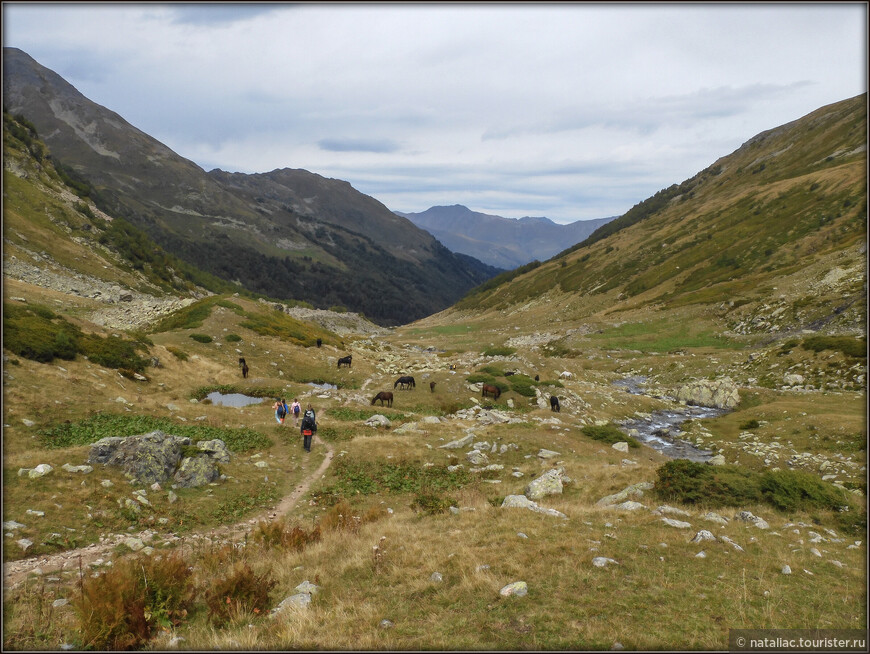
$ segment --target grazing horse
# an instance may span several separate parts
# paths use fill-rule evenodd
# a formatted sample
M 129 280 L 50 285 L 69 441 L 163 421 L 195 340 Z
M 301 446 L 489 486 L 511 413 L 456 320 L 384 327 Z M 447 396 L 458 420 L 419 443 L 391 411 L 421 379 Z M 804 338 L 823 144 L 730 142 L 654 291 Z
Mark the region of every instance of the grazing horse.
M 413 376 L 403 376 L 398 378 L 394 384 L 394 389 L 400 386 L 405 389 L 415 388 L 415 381 Z
M 534 378 L 534 379 L 536 382 L 540 381 L 539 375 L 536 374 Z
M 551 411 L 560 412 L 560 405 L 558 397 L 554 395 L 550 397 L 550 403 Z
M 393 392 L 381 391 L 372 399 L 371 404 L 374 405 L 379 399 L 382 407 L 385 401 L 388 403 L 387 406 L 392 407 L 393 397 Z
M 337 367 L 339 368 L 343 365 L 346 365 L 347 367 L 351 367 L 352 361 L 352 355 L 347 355 L 347 356 L 339 358 Z
M 482 384 L 482 396 L 485 397 L 488 395 L 492 395 L 493 399 L 498 399 L 501 393 L 500 389 L 497 386 L 488 384 Z
M 247 378 L 249 372 L 249 368 L 246 362 L 244 357 L 239 357 L 239 365 L 243 374 L 243 378 Z
M 517 374 L 517 372 L 515 371 L 508 371 L 504 372 L 504 374 L 505 377 L 510 376 Z
M 436 383 L 435 381 L 431 381 L 430 384 L 430 391 L 434 393 Z

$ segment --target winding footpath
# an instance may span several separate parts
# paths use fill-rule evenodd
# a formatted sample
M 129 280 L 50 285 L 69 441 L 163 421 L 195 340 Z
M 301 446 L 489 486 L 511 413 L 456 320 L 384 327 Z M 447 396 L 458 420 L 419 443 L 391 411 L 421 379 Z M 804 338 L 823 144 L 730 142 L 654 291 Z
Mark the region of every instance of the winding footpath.
M 141 534 L 126 534 L 119 540 L 109 539 L 80 548 L 49 555 L 7 562 L 3 565 L 4 589 L 11 589 L 23 582 L 29 574 L 38 568 L 44 574 L 81 569 L 86 569 L 89 564 L 104 556 L 116 548 L 120 542 L 129 537 L 141 536 Z M 326 455 L 318 468 L 306 477 L 302 481 L 290 494 L 282 498 L 276 506 L 242 522 L 185 535 L 185 539 L 206 538 L 231 542 L 240 540 L 261 522 L 272 522 L 289 513 L 298 503 L 301 498 L 310 488 L 313 482 L 325 473 L 332 461 L 335 452 L 326 444 L 315 436 L 315 443 L 325 447 Z

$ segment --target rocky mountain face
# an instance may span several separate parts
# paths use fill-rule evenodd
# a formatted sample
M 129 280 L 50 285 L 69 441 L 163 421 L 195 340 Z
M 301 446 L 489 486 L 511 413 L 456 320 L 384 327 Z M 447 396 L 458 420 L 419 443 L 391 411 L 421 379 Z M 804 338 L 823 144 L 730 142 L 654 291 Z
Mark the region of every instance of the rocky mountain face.
M 457 310 L 503 310 L 518 306 L 529 312 L 543 303 L 552 308 L 555 294 L 566 297 L 558 314 L 578 318 L 595 314 L 628 316 L 635 310 L 653 311 L 657 316 L 690 308 L 705 315 L 715 314 L 729 334 L 747 335 L 827 330 L 863 333 L 866 316 L 866 243 L 867 209 L 866 94 L 824 107 L 796 121 L 759 134 L 690 179 L 663 190 L 602 227 L 584 241 L 543 264 L 499 275 L 457 304 Z
M 617 217 L 578 221 L 563 226 L 543 217 L 526 217 L 515 220 L 473 211 L 462 205 L 432 207 L 420 213 L 395 212 L 431 234 L 452 251 L 466 254 L 493 266 L 508 270 L 513 269 L 535 260 L 543 261 L 590 236 L 598 228 Z
M 18 49 L 4 48 L 4 109 L 31 122 L 50 151 L 55 164 L 69 176 L 90 187 L 90 197 L 109 215 L 120 217 L 146 232 L 160 247 L 219 279 L 236 282 L 247 290 L 282 299 L 304 301 L 320 308 L 339 306 L 362 312 L 382 325 L 409 322 L 446 307 L 498 271 L 466 256 L 456 256 L 434 238 L 343 181 L 324 178 L 304 170 L 279 170 L 257 175 L 232 174 L 217 170 L 208 173 L 126 122 L 121 116 L 85 98 L 74 87 Z

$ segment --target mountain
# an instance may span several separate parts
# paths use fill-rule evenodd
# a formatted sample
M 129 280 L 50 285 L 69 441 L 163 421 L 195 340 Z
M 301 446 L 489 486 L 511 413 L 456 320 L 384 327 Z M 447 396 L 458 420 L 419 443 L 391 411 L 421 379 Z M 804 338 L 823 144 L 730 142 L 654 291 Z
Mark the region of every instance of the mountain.
M 717 314 L 720 328 L 732 334 L 829 329 L 862 330 L 866 314 L 867 140 L 867 94 L 826 106 L 800 119 L 759 134 L 690 179 L 660 191 L 544 264 L 532 265 L 496 277 L 470 293 L 454 309 L 498 312 L 528 302 L 561 305 L 560 316 L 628 316 L 636 310 L 660 316 L 690 308 L 700 314 Z
M 432 207 L 424 212 L 416 213 L 395 212 L 431 234 L 452 251 L 466 254 L 486 263 L 504 269 L 512 269 L 535 260 L 545 260 L 564 249 L 567 244 L 574 244 L 583 240 L 599 227 L 615 219 L 615 217 L 578 221 L 564 225 L 558 224 L 544 217 L 524 217 L 517 220 L 472 211 L 463 205 Z
M 125 121 L 121 116 L 85 98 L 73 86 L 17 48 L 4 48 L 4 109 L 31 122 L 47 146 L 59 170 L 88 188 L 90 196 L 108 215 L 120 217 L 146 232 L 160 247 L 201 270 L 253 292 L 309 303 L 320 308 L 339 306 L 362 312 L 382 325 L 405 323 L 449 306 L 465 292 L 494 275 L 498 269 L 452 253 L 432 236 L 341 180 L 328 179 L 308 171 L 283 169 L 256 175 L 233 174 L 218 170 L 207 172 Z

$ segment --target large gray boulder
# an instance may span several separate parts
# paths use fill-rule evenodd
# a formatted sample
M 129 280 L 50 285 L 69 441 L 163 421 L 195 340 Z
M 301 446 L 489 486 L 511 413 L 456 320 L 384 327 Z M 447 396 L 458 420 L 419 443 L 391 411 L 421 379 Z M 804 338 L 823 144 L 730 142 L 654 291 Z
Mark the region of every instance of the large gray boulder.
M 91 447 L 88 462 L 120 467 L 127 478 L 141 484 L 163 483 L 172 480 L 180 487 L 196 487 L 212 482 L 220 475 L 217 462 L 228 462 L 230 456 L 225 444 L 219 439 L 197 442 L 197 449 L 202 453 L 187 457 L 191 444 L 190 438 L 168 434 L 158 429 L 152 432 L 126 437 L 108 437 L 94 443 Z
M 539 500 L 547 496 L 557 494 L 562 494 L 563 490 L 562 478 L 559 471 L 554 469 L 547 472 L 529 483 L 523 494 L 529 499 L 534 501 Z
M 700 380 L 691 382 L 681 387 L 677 393 L 677 400 L 692 405 L 728 409 L 736 407 L 740 401 L 738 387 L 728 376 L 715 380 Z

